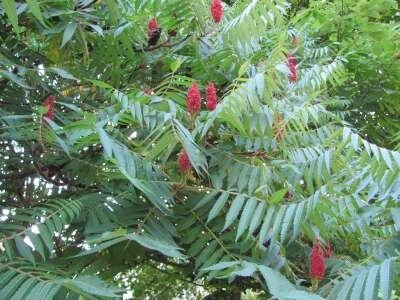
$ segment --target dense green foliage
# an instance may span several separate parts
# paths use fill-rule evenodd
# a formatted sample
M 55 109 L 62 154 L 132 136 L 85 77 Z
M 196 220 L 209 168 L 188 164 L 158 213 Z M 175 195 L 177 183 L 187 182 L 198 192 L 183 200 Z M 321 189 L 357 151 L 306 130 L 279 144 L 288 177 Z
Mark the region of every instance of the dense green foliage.
M 297 6 L 296 14 L 292 20 L 296 24 L 303 24 L 318 40 L 318 44 L 322 47 L 334 45 L 336 51 L 342 53 L 347 60 L 346 67 L 348 74 L 347 83 L 336 90 L 336 94 L 352 101 L 349 110 L 350 114 L 347 119 L 363 132 L 368 139 L 380 145 L 392 148 L 400 146 L 400 26 L 399 21 L 400 19 L 398 1 L 394 0 L 352 0 L 348 1 L 337 0 L 333 1 L 310 1 L 305 5 Z
M 335 28 L 327 25 L 334 8 L 319 10 L 317 0 L 288 20 L 294 9 L 284 0 L 233 1 L 225 5 L 222 23 L 213 23 L 208 0 L 52 1 L 29 0 L 25 3 L 3 0 L 1 8 L 0 97 L 0 199 L 2 209 L 0 227 L 0 299 L 98 299 L 121 298 L 128 290 L 136 298 L 201 297 L 208 293 L 234 300 L 247 290 L 245 298 L 252 299 L 254 290 L 262 298 L 293 299 L 388 299 L 399 290 L 400 202 L 400 153 L 383 147 L 392 143 L 382 138 L 380 131 L 365 131 L 380 143 L 378 147 L 346 121 L 348 107 L 366 99 L 373 101 L 377 95 L 384 97 L 377 113 L 391 134 L 395 134 L 398 66 L 394 64 L 384 70 L 394 69 L 393 77 L 378 80 L 370 74 L 380 70 L 381 65 L 363 64 L 363 54 L 371 55 L 384 66 L 395 50 L 388 40 L 377 50 L 367 16 L 362 8 L 345 8 L 351 20 L 339 15 L 343 23 L 337 40 L 331 38 Z M 186 90 L 194 82 L 198 82 L 203 96 L 207 82 L 214 82 L 218 89 L 219 102 L 215 110 L 189 115 L 186 108 Z M 326 275 L 318 282 L 309 278 L 309 257 L 312 246 L 318 241 L 333 248 L 333 255 L 326 260 Z M 396 26 L 389 24 L 393 7 L 388 5 L 374 22 L 381 26 L 387 40 L 397 35 Z M 157 45 L 147 46 L 147 21 L 155 16 L 163 31 Z M 360 22 L 370 43 L 353 42 L 349 22 Z M 177 155 L 183 148 L 188 154 L 193 171 L 183 174 L 178 168 Z M 298 61 L 298 81 L 289 80 L 288 53 L 293 53 Z M 50 94 L 55 96 L 55 118 L 43 104 Z M 367 87 L 371 90 L 367 96 L 354 92 Z M 358 47 L 357 53 L 348 52 L 351 47 Z M 371 110 L 366 103 L 364 114 Z M 360 21 L 352 19 L 358 12 Z M 386 120 L 385 113 L 394 114 Z

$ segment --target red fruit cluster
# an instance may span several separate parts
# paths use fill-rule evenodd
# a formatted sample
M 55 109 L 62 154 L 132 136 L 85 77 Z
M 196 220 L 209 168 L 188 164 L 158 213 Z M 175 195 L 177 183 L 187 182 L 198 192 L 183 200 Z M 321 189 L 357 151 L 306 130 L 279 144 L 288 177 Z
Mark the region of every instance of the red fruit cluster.
M 331 256 L 331 248 L 329 243 L 326 249 L 325 249 L 318 243 L 320 242 L 316 242 L 313 246 L 310 256 L 310 265 L 309 274 L 311 278 L 315 279 L 320 280 L 324 278 L 326 266 L 325 265 L 325 258 Z
M 289 68 L 289 77 L 291 82 L 297 82 L 298 78 L 297 73 L 297 60 L 292 53 L 287 56 L 287 64 Z
M 143 92 L 144 92 L 144 94 L 148 95 L 152 95 L 153 91 L 151 88 L 147 87 L 146 87 Z
M 217 101 L 218 99 L 217 95 L 217 91 L 214 84 L 213 83 L 209 83 L 207 86 L 206 91 L 206 105 L 207 109 L 211 111 L 215 109 L 217 105 Z
M 182 173 L 187 173 L 191 171 L 192 167 L 188 154 L 183 150 L 179 153 L 178 158 L 178 160 L 177 160 L 179 168 Z
M 223 15 L 223 11 L 222 4 L 220 0 L 213 0 L 210 7 L 211 14 L 215 22 L 218 23 L 221 21 Z
M 51 120 L 55 119 L 54 118 L 54 103 L 55 99 L 53 95 L 49 95 L 43 102 L 43 106 L 48 109 L 47 110 L 47 111 L 43 116 Z
M 187 106 L 187 110 L 190 114 L 194 115 L 198 113 L 200 111 L 201 107 L 201 97 L 199 89 L 197 84 L 193 83 L 189 88 L 187 94 L 187 98 L 186 102 Z
M 288 54 L 287 57 L 288 65 L 292 65 L 296 67 L 298 63 L 297 60 L 293 54 Z
M 147 34 L 149 38 L 152 35 L 153 31 L 157 29 L 158 28 L 158 24 L 156 18 L 153 18 L 148 21 L 148 30 Z

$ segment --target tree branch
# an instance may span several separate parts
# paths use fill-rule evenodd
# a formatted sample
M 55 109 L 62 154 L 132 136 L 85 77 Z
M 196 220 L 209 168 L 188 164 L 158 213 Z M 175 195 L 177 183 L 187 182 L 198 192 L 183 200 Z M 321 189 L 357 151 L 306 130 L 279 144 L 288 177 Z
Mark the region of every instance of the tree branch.
M 146 52 L 153 51 L 157 49 L 165 47 L 166 48 L 171 48 L 176 46 L 182 43 L 188 39 L 191 35 L 192 34 L 188 34 L 188 35 L 179 41 L 175 43 L 171 43 L 171 39 L 170 37 L 165 41 L 156 45 L 148 47 L 141 49 L 134 48 L 134 51 L 137 52 Z

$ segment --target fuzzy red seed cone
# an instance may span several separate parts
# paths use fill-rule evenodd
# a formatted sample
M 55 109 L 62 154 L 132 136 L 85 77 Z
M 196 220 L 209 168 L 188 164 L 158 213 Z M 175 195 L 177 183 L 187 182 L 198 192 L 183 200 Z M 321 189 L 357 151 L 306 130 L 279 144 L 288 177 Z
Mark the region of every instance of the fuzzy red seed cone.
M 287 55 L 287 63 L 290 67 L 290 65 L 294 65 L 296 67 L 298 63 L 297 60 L 294 55 L 290 53 L 290 54 Z
M 47 110 L 47 111 L 43 116 L 49 119 L 53 120 L 54 118 L 54 103 L 55 99 L 53 95 L 49 95 L 43 102 L 43 106 L 48 109 Z
M 217 95 L 217 91 L 214 84 L 213 83 L 209 83 L 207 86 L 206 91 L 206 108 L 211 111 L 215 109 L 217 105 L 218 98 Z
M 213 18 L 214 22 L 219 23 L 221 20 L 223 15 L 223 11 L 222 4 L 220 0 L 213 0 L 210 7 L 211 14 Z
M 298 81 L 297 66 L 296 68 L 297 60 L 294 58 L 291 59 L 293 60 L 289 60 L 288 58 L 289 75 L 290 80 L 293 84 L 294 83 Z
M 321 280 L 324 278 L 325 274 L 325 262 L 324 251 L 318 243 L 315 243 L 312 249 L 310 256 L 310 264 L 309 273 L 310 277 L 314 279 Z
M 158 28 L 158 23 L 156 19 L 157 18 L 153 18 L 149 20 L 148 23 L 147 28 L 148 26 L 148 33 L 147 31 L 148 37 L 150 37 L 153 31 Z
M 148 23 L 148 29 L 150 30 L 154 30 L 158 27 L 158 23 L 156 19 L 157 18 L 153 18 L 149 20 Z
M 290 75 L 290 77 L 289 75 L 290 80 L 292 83 L 296 83 L 298 80 L 298 76 L 296 68 L 293 66 L 288 68 L 290 69 Z
M 192 115 L 196 114 L 200 111 L 201 107 L 201 97 L 199 89 L 197 84 L 195 83 L 193 83 L 189 88 L 187 94 L 187 102 L 186 100 L 187 107 L 187 111 Z
M 177 160 L 179 168 L 182 173 L 187 173 L 191 171 L 192 167 L 188 154 L 183 150 L 179 153 L 178 158 L 178 160 Z
M 289 70 L 289 78 L 292 83 L 294 83 L 298 81 L 297 66 L 298 63 L 297 60 L 294 55 L 290 53 L 290 54 L 287 55 L 287 63 Z

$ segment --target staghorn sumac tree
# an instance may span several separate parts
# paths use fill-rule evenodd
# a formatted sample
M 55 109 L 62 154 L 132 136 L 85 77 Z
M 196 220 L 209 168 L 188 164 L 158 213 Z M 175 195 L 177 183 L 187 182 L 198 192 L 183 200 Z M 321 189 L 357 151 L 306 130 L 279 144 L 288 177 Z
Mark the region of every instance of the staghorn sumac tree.
M 345 81 L 346 74 L 342 59 L 328 48 L 320 52 L 306 32 L 288 27 L 286 19 L 290 4 L 282 0 L 236 1 L 231 5 L 218 1 L 171 0 L 93 1 L 30 1 L 23 3 L 6 0 L 2 2 L 0 74 L 1 133 L 0 200 L 2 205 L 0 251 L 0 299 L 91 299 L 118 298 L 130 291 L 136 297 L 171 298 L 178 283 L 191 294 L 181 293 L 179 297 L 200 297 L 209 290 L 213 298 L 237 299 L 247 289 L 263 291 L 266 298 L 289 299 L 364 299 L 389 298 L 398 287 L 398 252 L 400 220 L 400 153 L 376 146 L 359 136 L 354 128 L 343 121 L 342 100 L 330 92 Z M 314 246 L 314 267 L 309 271 L 309 257 Z M 218 23 L 210 13 L 218 11 Z M 155 30 L 160 36 L 150 42 Z M 202 285 L 200 290 L 186 284 Z

